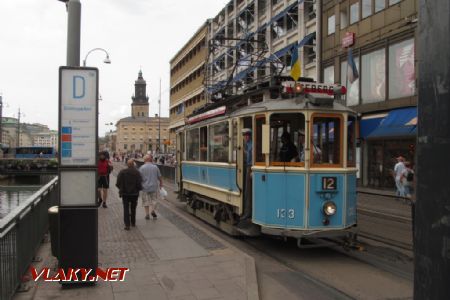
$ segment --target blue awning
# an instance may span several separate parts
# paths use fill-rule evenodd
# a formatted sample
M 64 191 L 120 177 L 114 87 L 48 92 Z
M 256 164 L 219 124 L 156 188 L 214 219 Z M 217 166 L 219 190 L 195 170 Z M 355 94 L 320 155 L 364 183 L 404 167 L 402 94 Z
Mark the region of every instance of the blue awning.
M 378 126 L 371 132 L 367 136 L 367 138 L 394 137 L 399 137 L 412 136 L 416 135 L 417 131 L 417 107 L 409 107 L 407 108 L 396 109 L 390 111 L 387 116 L 380 121 Z
M 360 138 L 366 139 L 379 125 L 382 120 L 387 116 L 387 113 L 379 113 L 381 114 L 377 114 L 367 115 L 363 116 L 360 121 Z
M 311 33 L 307 35 L 299 42 L 298 46 L 299 48 L 302 47 L 308 43 L 311 39 L 315 38 L 316 34 L 316 32 L 312 32 L 314 33 Z

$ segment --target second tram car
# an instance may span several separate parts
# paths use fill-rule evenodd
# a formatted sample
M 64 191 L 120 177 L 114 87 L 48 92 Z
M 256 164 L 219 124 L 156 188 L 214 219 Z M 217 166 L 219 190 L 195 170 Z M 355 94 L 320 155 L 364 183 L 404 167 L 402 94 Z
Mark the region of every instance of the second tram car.
M 187 202 L 189 210 L 197 216 L 233 235 L 253 235 L 264 234 L 295 237 L 300 240 L 304 237 L 327 237 L 351 233 L 357 222 L 356 193 L 356 113 L 333 99 L 345 88 L 334 85 L 330 86 L 305 83 L 292 83 L 285 86 L 290 96 L 286 99 L 272 99 L 252 104 L 233 110 L 224 106 L 215 108 L 190 117 L 186 126 L 177 133 L 177 139 L 178 183 L 181 195 Z

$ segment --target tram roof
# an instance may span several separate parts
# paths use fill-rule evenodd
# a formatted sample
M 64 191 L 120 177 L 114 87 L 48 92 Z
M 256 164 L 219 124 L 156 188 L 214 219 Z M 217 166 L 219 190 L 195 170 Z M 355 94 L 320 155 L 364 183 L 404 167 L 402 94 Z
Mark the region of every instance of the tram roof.
M 229 119 L 231 117 L 235 117 L 260 113 L 271 111 L 309 111 L 329 112 L 333 111 L 338 112 L 346 112 L 355 113 L 353 110 L 334 100 L 331 105 L 316 105 L 307 102 L 305 98 L 301 97 L 295 97 L 297 98 L 282 99 L 278 98 L 252 104 L 227 113 L 224 115 L 215 117 L 185 126 L 186 127 L 200 127 L 204 125 Z

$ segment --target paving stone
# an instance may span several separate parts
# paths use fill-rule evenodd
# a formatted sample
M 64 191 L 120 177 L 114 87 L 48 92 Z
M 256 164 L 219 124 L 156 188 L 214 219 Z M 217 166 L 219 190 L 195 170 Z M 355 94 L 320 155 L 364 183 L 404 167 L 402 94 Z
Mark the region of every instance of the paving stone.
M 193 294 L 197 297 L 196 298 L 200 300 L 213 299 L 221 297 L 221 295 L 216 288 L 207 288 L 205 289 L 196 289 L 192 290 Z

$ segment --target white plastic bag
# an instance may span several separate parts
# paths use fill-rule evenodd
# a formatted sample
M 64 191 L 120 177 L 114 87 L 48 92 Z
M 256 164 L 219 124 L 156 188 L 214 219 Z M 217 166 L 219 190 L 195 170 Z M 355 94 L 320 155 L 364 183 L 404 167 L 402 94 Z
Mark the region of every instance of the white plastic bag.
M 160 196 L 163 200 L 164 199 L 166 198 L 168 194 L 166 190 L 165 191 L 164 187 L 161 187 L 160 190 Z

